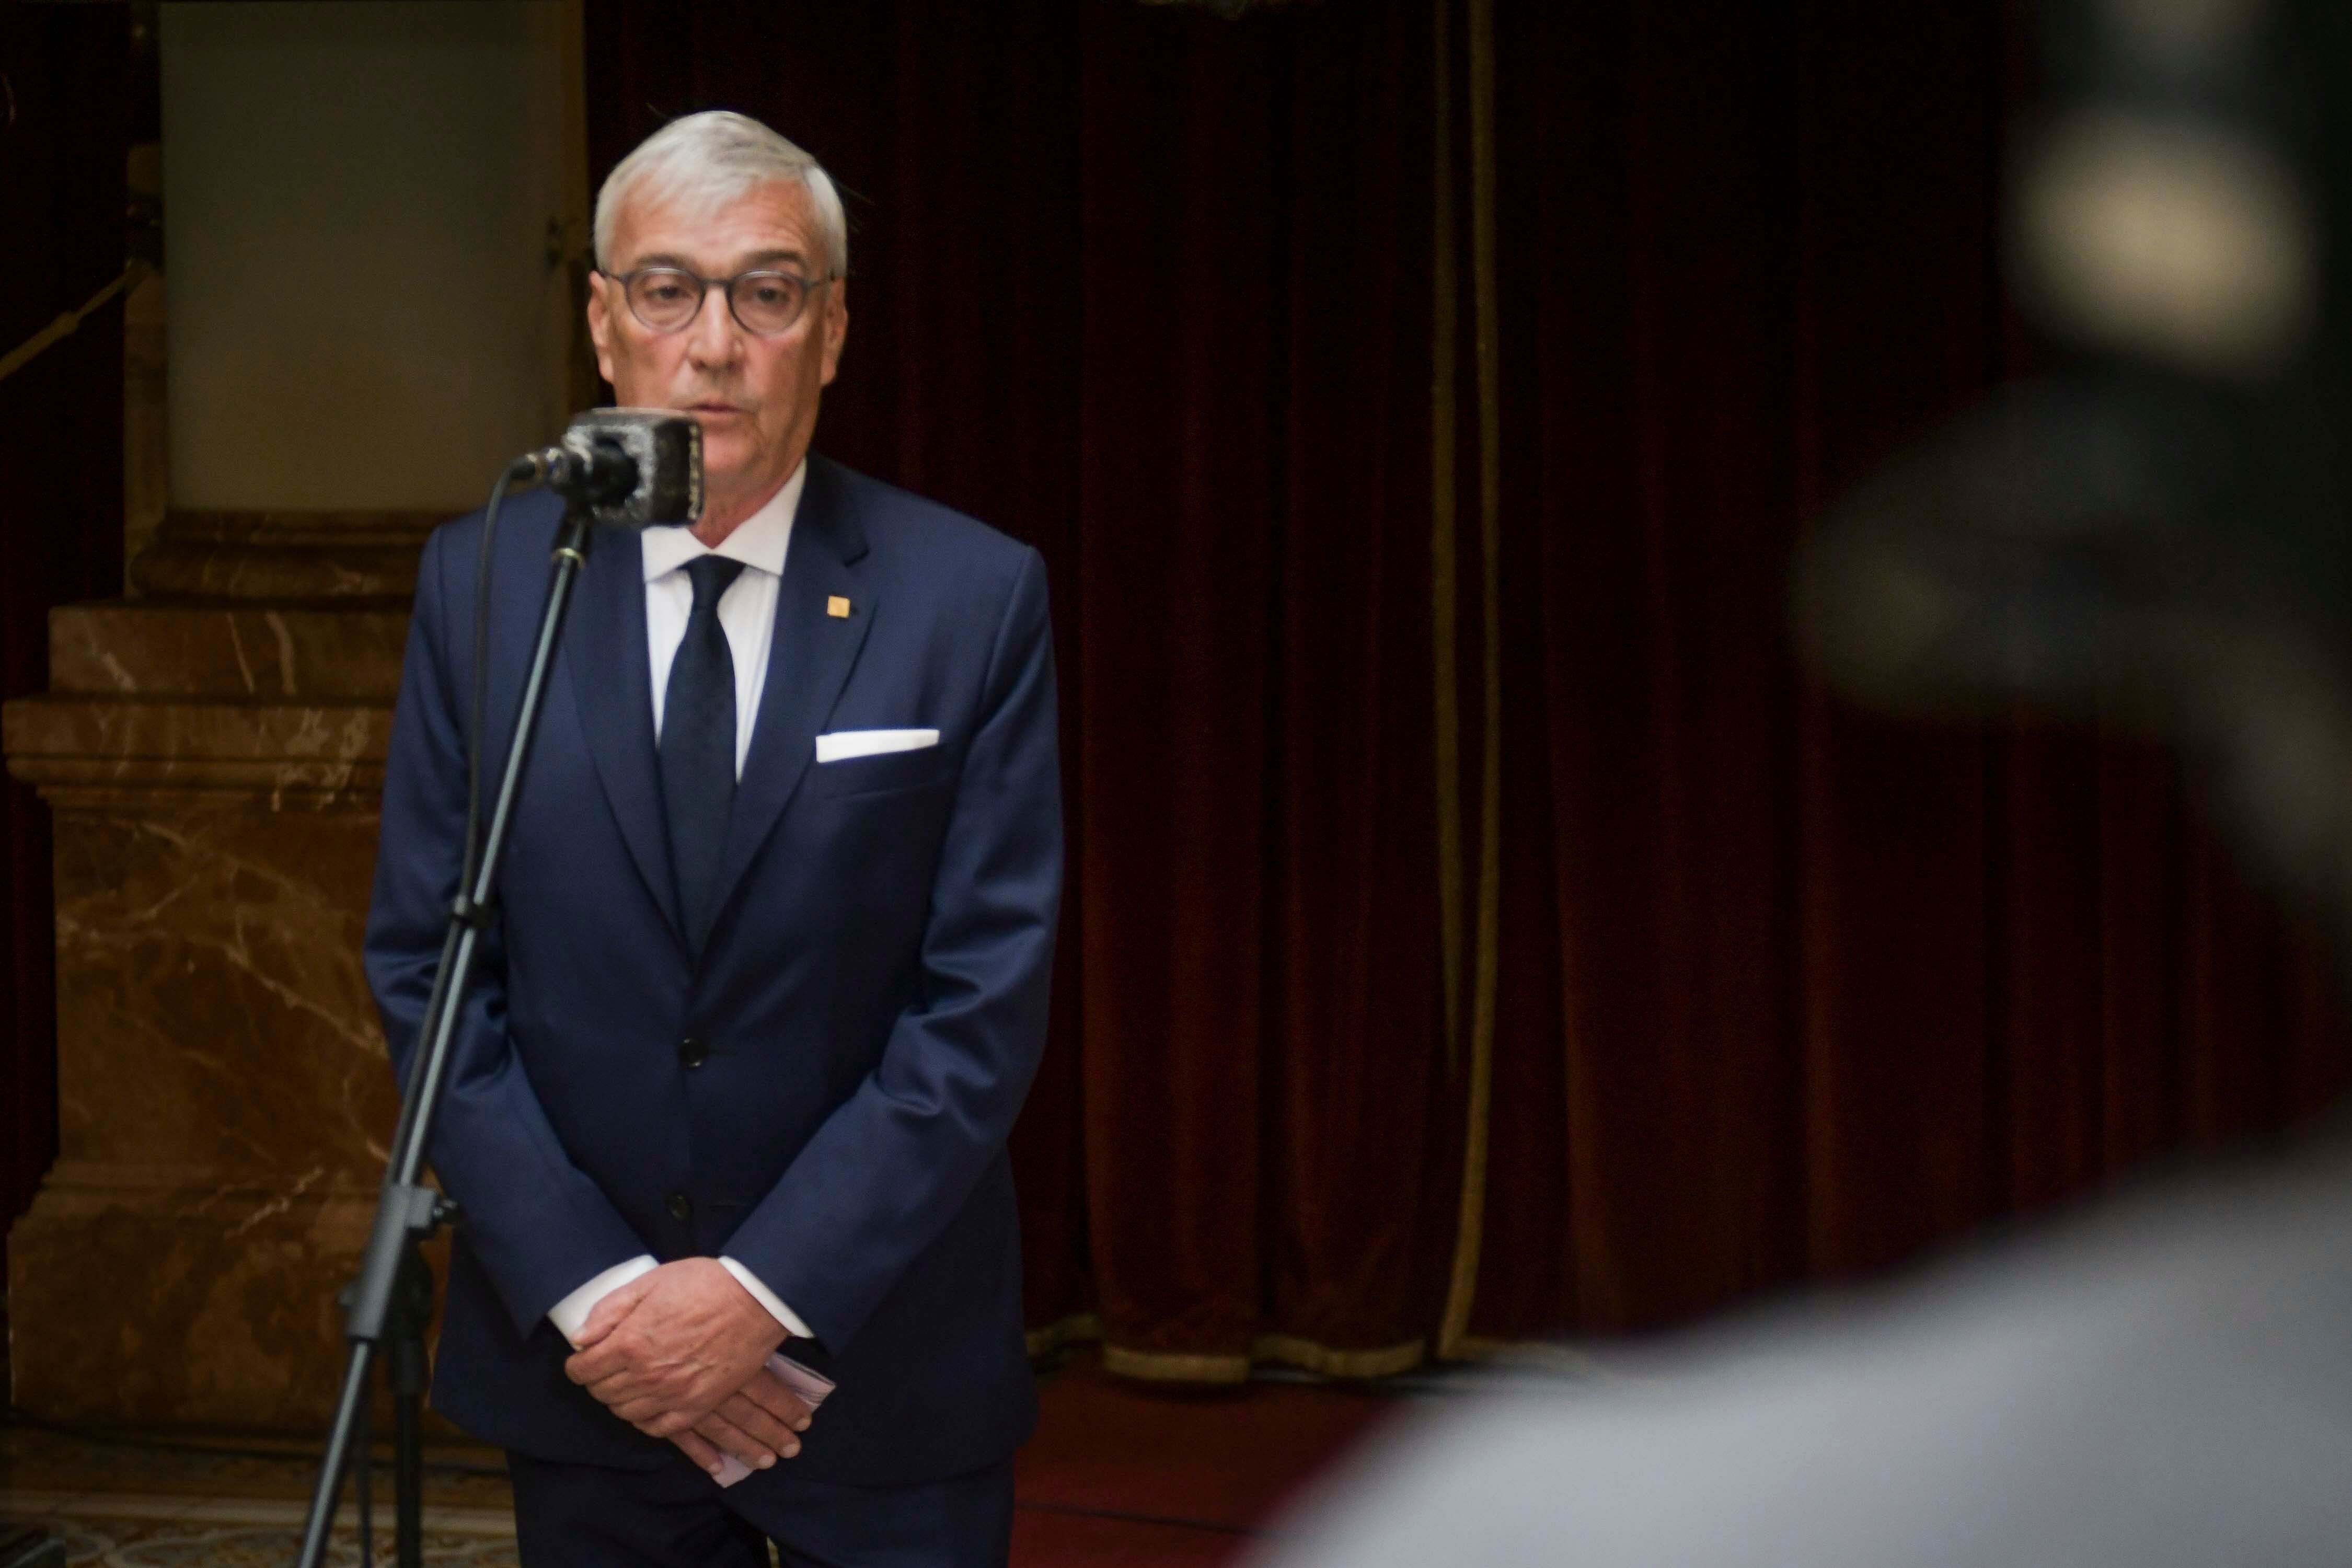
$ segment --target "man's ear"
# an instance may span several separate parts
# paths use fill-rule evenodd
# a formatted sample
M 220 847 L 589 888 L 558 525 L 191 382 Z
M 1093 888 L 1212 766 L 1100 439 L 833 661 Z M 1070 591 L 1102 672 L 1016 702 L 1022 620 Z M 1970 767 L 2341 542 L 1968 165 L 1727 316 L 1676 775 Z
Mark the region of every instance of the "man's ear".
M 600 374 L 607 384 L 614 384 L 614 378 L 610 340 L 613 327 L 611 305 L 606 290 L 615 286 L 601 272 L 592 271 L 588 278 L 589 289 L 585 310 L 587 324 Z
M 835 380 L 848 325 L 845 279 L 836 279 L 826 291 L 828 295 L 822 360 L 821 384 L 830 385 Z

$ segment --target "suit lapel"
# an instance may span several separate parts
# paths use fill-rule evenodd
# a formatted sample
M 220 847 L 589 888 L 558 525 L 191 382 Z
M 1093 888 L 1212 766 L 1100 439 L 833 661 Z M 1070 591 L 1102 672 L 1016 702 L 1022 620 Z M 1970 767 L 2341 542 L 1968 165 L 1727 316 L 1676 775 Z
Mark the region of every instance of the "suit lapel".
M 713 909 L 719 915 L 812 763 L 815 737 L 825 724 L 863 647 L 878 605 L 878 596 L 856 568 L 867 548 L 838 468 L 812 454 L 779 592 L 768 667 L 750 750 L 733 802 Z M 827 607 L 833 599 L 846 600 L 850 614 L 836 617 Z
M 600 782 L 632 858 L 675 935 L 682 931 L 668 858 L 652 720 L 643 562 L 638 534 L 611 530 L 597 539 L 579 584 L 562 649 L 580 719 Z

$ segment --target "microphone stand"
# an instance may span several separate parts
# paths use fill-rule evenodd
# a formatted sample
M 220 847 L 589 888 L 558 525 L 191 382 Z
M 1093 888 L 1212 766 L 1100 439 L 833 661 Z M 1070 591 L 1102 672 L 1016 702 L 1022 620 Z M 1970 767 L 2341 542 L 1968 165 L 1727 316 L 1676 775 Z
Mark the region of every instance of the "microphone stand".
M 487 929 L 514 804 L 538 723 L 544 690 L 574 584 L 586 559 L 591 531 L 588 511 L 578 497 L 567 497 L 543 614 L 473 885 L 458 889 L 408 1079 L 374 1222 L 359 1276 L 342 1296 L 351 1350 L 341 1396 L 309 1512 L 299 1568 L 320 1568 L 346 1471 L 352 1461 L 368 1466 L 370 1436 L 362 1431 L 373 1368 L 388 1346 L 395 1405 L 395 1552 L 400 1568 L 421 1568 L 422 1480 L 421 1415 L 425 1383 L 425 1341 L 433 1304 L 433 1279 L 419 1245 L 460 1217 L 456 1205 L 419 1182 L 462 1005 L 482 932 Z

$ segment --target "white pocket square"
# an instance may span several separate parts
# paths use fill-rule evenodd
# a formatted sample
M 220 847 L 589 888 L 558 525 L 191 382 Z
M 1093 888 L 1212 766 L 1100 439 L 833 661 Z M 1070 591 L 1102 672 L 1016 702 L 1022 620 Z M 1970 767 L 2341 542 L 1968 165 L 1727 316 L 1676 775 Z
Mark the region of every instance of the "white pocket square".
M 935 729 L 900 729 L 840 731 L 815 736 L 815 761 L 820 764 L 868 756 L 930 748 L 939 744 L 939 731 Z

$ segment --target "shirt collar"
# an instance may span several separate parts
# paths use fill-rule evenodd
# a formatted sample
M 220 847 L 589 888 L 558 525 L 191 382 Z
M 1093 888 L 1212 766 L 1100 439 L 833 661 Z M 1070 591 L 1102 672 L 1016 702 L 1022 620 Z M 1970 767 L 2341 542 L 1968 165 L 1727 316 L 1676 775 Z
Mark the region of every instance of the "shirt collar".
M 646 529 L 641 544 L 645 581 L 649 582 L 679 569 L 700 555 L 715 553 L 781 577 L 806 473 L 805 458 L 778 491 L 728 535 L 714 552 L 702 544 L 687 527 L 669 526 Z

